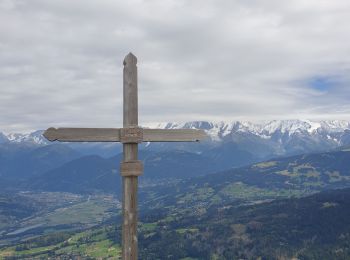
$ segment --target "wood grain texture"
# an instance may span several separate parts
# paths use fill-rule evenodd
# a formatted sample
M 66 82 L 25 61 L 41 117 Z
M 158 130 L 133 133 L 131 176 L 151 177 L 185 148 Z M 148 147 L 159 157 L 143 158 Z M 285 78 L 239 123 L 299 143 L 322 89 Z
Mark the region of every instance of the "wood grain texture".
M 207 137 L 206 133 L 202 130 L 192 129 L 145 129 L 147 128 L 143 129 L 143 141 L 146 142 L 193 142 L 202 140 L 206 138 L 208 138 Z
M 143 174 L 143 165 L 141 161 L 139 160 L 135 161 L 121 162 L 120 167 L 120 172 L 121 176 L 139 176 Z
M 206 139 L 207 137 L 204 131 L 193 129 L 146 129 L 138 128 L 138 102 L 137 69 L 137 59 L 131 52 L 124 58 L 123 83 L 123 128 L 90 128 L 48 128 L 43 135 L 50 141 L 77 142 L 123 142 L 123 161 L 121 165 L 121 173 L 123 177 L 122 209 L 123 211 L 122 236 L 122 260 L 137 260 L 138 256 L 137 222 L 138 214 L 137 198 L 138 194 L 138 177 L 134 175 L 141 175 L 144 169 L 138 160 L 138 143 L 142 141 L 147 142 L 192 142 Z
M 138 176 L 130 176 L 128 177 L 123 177 L 123 211 L 122 234 L 122 260 L 137 260 L 138 256 L 138 242 L 137 233 L 138 211 L 137 199 L 138 195 Z
M 120 142 L 120 129 L 116 128 L 56 128 L 49 128 L 44 132 L 43 136 L 50 141 L 74 142 Z
M 123 178 L 123 214 L 122 237 L 122 260 L 137 260 L 138 256 L 137 220 L 138 216 L 137 196 L 138 190 L 138 176 L 127 176 Z M 138 104 L 137 81 L 137 66 L 136 68 L 137 59 L 131 52 L 124 58 L 123 85 L 123 128 L 138 127 Z M 132 143 L 123 143 L 123 162 L 127 163 L 137 161 L 138 159 L 138 144 Z
M 204 131 L 193 129 L 163 129 L 121 128 L 62 128 L 49 128 L 43 133 L 44 137 L 51 141 L 76 142 L 111 142 L 138 143 L 142 141 L 145 142 L 193 142 L 203 140 L 208 137 L 207 136 Z
M 124 128 L 120 129 L 120 141 L 123 143 L 141 143 L 143 140 L 143 129 L 139 127 L 133 127 L 131 128 Z
M 138 124 L 138 98 L 137 75 L 137 58 L 130 52 L 125 58 L 123 64 L 124 64 L 123 77 L 123 103 L 124 101 L 123 108 L 123 127 L 136 127 Z

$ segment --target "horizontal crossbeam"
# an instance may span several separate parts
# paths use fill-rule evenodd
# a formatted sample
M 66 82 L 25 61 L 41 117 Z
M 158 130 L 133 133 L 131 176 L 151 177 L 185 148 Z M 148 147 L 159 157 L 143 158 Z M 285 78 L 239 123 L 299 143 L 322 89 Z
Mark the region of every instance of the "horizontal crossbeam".
M 134 129 L 132 128 L 79 128 L 49 128 L 44 132 L 43 136 L 50 141 L 73 142 L 111 142 L 136 143 L 141 141 L 146 142 L 193 142 L 205 139 L 206 135 L 204 131 L 195 129 L 149 129 L 135 128 L 142 133 L 138 136 L 129 137 L 131 141 L 128 141 L 128 136 L 125 137 L 125 130 Z
M 43 134 L 44 137 L 50 141 L 73 142 L 120 142 L 120 129 L 116 128 L 56 128 L 48 128 Z

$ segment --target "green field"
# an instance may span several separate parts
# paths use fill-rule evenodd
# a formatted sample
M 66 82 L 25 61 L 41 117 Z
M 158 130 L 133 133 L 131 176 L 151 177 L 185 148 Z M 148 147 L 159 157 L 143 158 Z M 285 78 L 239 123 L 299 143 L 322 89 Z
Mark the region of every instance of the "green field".
M 80 256 L 85 258 L 102 259 L 120 259 L 121 255 L 121 251 L 120 246 L 116 244 L 111 238 L 115 233 L 115 229 L 111 227 L 103 227 L 105 228 L 100 228 L 89 231 L 85 231 L 67 236 L 66 233 L 54 233 L 38 238 L 34 238 L 22 243 L 19 245 L 0 249 L 0 259 L 12 258 L 23 259 L 44 259 L 50 257 L 69 257 Z
M 21 219 L 17 217 L 13 216 L 0 215 L 1 224 L 0 225 L 0 244 L 7 244 L 37 236 L 65 230 L 83 230 L 90 227 L 96 226 L 114 217 L 118 216 L 120 205 L 118 201 L 111 195 L 106 195 L 82 196 L 72 201 L 65 193 L 60 197 L 58 193 L 57 199 L 49 207 L 45 207 L 44 210 L 40 208 L 27 217 Z M 35 195 L 31 193 L 31 198 L 39 200 L 43 199 L 41 194 Z M 12 240 L 14 235 L 16 236 L 14 241 Z M 52 206 L 56 203 L 56 207 Z

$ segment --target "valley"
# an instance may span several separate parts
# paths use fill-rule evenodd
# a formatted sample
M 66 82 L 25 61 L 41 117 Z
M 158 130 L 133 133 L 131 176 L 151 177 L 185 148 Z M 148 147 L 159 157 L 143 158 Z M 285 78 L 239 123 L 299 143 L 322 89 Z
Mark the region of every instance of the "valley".
M 3 245 L 17 243 L 22 240 L 53 232 L 68 230 L 72 231 L 86 229 L 98 225 L 118 216 L 120 208 L 120 202 L 113 195 L 107 194 L 80 195 L 62 192 L 22 192 L 18 194 L 9 194 L 1 196 L 0 218 L 2 219 L 0 229 L 0 246 Z
M 165 207 L 161 213 L 156 210 L 141 217 L 139 227 L 140 259 L 199 259 L 248 259 L 252 258 L 271 259 L 347 259 L 350 255 L 350 224 L 348 216 L 350 212 L 350 189 L 327 191 L 301 198 L 282 199 L 248 205 L 240 205 L 233 203 L 211 207 L 204 211 L 189 210 L 170 214 Z M 0 258 L 9 259 L 38 259 L 48 257 L 75 257 L 113 259 L 120 259 L 120 226 L 109 223 L 105 223 L 82 231 L 70 231 L 53 232 L 42 236 L 30 238 L 11 246 L 5 246 L 0 249 Z
M 218 124 L 202 122 L 163 125 L 164 128 L 203 128 L 210 136 L 210 140 L 191 146 L 184 144 L 144 144 L 139 155 L 145 166 L 145 174 L 140 178 L 139 201 L 140 223 L 139 227 L 140 257 L 144 259 L 248 259 L 252 258 L 271 259 L 297 258 L 302 259 L 331 259 L 338 257 L 346 259 L 349 255 L 349 224 L 346 220 L 349 208 L 347 201 L 350 196 L 350 150 L 349 125 L 338 122 L 319 123 L 319 128 L 314 128 L 314 124 L 302 121 L 275 121 L 259 126 L 241 122 L 230 124 Z M 116 146 L 107 148 L 102 144 L 95 144 L 95 154 L 91 153 L 93 145 L 84 150 L 84 144 L 72 146 L 64 143 L 48 145 L 41 139 L 40 131 L 32 135 L 4 135 L 0 144 L 0 259 L 37 259 L 51 257 L 75 257 L 113 259 L 120 257 L 120 215 L 120 200 L 121 186 L 119 170 L 120 155 Z M 114 150 L 115 154 L 109 154 L 108 149 Z M 344 223 L 342 227 L 336 223 Z

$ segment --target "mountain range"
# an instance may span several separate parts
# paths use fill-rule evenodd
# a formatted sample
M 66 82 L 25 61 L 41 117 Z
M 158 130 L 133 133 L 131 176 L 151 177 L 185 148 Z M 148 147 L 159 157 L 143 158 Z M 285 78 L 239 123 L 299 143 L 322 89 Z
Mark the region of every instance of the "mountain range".
M 227 179 L 218 176 L 215 184 L 201 182 L 196 188 L 195 181 L 188 185 L 196 189 L 194 193 L 181 195 L 181 191 L 168 197 L 154 193 L 148 198 L 158 198 L 145 205 L 141 205 L 140 213 L 139 234 L 140 258 L 145 259 L 246 259 L 350 259 L 350 224 L 349 220 L 350 206 L 350 189 L 324 191 L 305 197 L 289 197 L 285 199 L 257 200 L 251 203 L 241 203 L 236 199 L 243 198 L 253 192 L 259 192 L 263 196 L 262 190 L 253 190 L 248 185 L 235 191 L 233 186 L 222 190 L 236 198 L 230 201 L 208 204 L 202 203 L 216 196 L 217 184 L 228 185 L 231 177 Z M 10 257 L 5 259 L 42 259 L 51 257 L 60 258 L 89 257 L 96 260 L 101 257 L 119 259 L 121 238 L 121 226 L 107 222 L 94 228 L 90 227 L 84 231 L 71 229 L 67 231 L 68 225 L 61 227 L 53 226 L 44 234 L 27 231 L 29 236 L 12 246 L 0 246 L 0 256 Z M 26 217 L 39 206 L 19 202 L 22 198 L 0 196 L 4 200 L 2 206 L 5 210 L 2 214 L 6 217 L 15 215 L 18 219 Z M 310 160 L 316 166 L 320 167 L 328 161 L 316 160 L 319 155 L 306 158 L 298 157 L 288 161 L 302 164 Z M 343 168 L 342 174 L 349 174 L 349 167 L 341 164 L 348 159 L 349 152 L 344 152 L 334 165 L 328 167 Z M 339 154 L 322 154 L 319 158 L 336 159 Z M 257 168 L 270 168 L 277 165 L 266 164 L 251 166 Z M 173 197 L 174 202 L 166 205 L 158 202 L 169 201 L 169 197 Z M 97 257 L 92 251 L 91 247 L 100 253 Z M 260 175 L 269 175 L 272 173 L 261 171 Z M 191 200 L 196 201 L 196 205 L 190 204 Z M 206 176 L 202 180 L 209 181 Z M 225 175 L 235 175 L 233 172 Z M 269 190 L 267 185 L 265 195 Z
M 234 167 L 241 167 L 271 159 L 311 153 L 319 153 L 339 149 L 350 145 L 350 123 L 346 121 L 323 121 L 315 122 L 303 120 L 282 120 L 256 123 L 245 122 L 219 123 L 201 121 L 182 123 L 184 124 L 172 123 L 149 125 L 148 127 L 168 129 L 201 129 L 205 131 L 209 138 L 203 142 L 195 143 L 145 143 L 140 146 L 140 156 L 146 163 L 146 169 L 145 180 L 150 178 L 163 179 L 176 179 L 188 177 L 193 177 L 224 170 Z M 39 130 L 29 134 L 0 134 L 0 179 L 15 181 L 32 179 L 34 184 L 37 176 L 45 175 L 50 176 L 56 172 L 62 172 L 67 175 L 71 172 L 75 172 L 71 177 L 84 173 L 84 162 L 93 163 L 87 171 L 95 169 L 95 173 L 102 173 L 93 165 L 99 165 L 103 162 L 106 166 L 101 168 L 107 170 L 98 178 L 114 180 L 119 168 L 121 145 L 113 143 L 49 143 L 42 135 L 43 131 Z M 56 187 L 59 182 L 53 183 Z
M 208 135 L 208 139 L 199 143 L 145 143 L 140 146 L 139 157 L 145 164 L 145 173 L 139 180 L 140 236 L 141 254 L 144 259 L 205 259 L 209 255 L 214 259 L 250 258 L 273 259 L 289 259 L 300 255 L 304 259 L 319 259 L 325 253 L 330 259 L 337 254 L 347 257 L 349 251 L 340 252 L 338 247 L 344 242 L 342 248 L 348 250 L 349 222 L 341 218 L 347 218 L 349 190 L 320 195 L 315 193 L 350 187 L 350 130 L 348 121 L 324 121 L 316 122 L 297 120 L 284 120 L 257 123 L 241 122 L 228 123 L 200 122 L 158 124 L 150 127 L 169 129 L 203 129 Z M 122 160 L 120 144 L 93 143 L 48 143 L 42 136 L 42 130 L 29 134 L 0 134 L 0 188 L 3 193 L 0 197 L 0 234 L 5 244 L 21 240 L 24 244 L 0 252 L 0 256 L 9 254 L 9 250 L 22 252 L 36 246 L 26 242 L 28 237 L 35 238 L 42 234 L 67 230 L 73 231 L 84 226 L 71 221 L 68 216 L 88 216 L 92 219 L 84 228 L 95 222 L 94 217 L 102 221 L 102 216 L 115 216 L 104 221 L 114 221 L 119 217 L 117 211 L 111 211 L 110 204 L 100 207 L 101 202 L 109 201 L 108 195 L 120 200 L 121 182 L 118 163 Z M 70 254 L 59 251 L 71 234 L 67 232 L 61 239 L 62 244 L 44 249 L 47 254 Z M 322 228 L 327 222 L 332 226 L 332 238 L 329 242 L 329 251 L 320 249 L 329 234 Z M 39 214 L 45 205 L 54 205 L 41 219 Z M 26 198 L 36 198 L 39 203 L 27 203 Z M 39 237 L 40 243 L 47 245 L 47 239 Z M 92 196 L 102 197 L 99 201 L 89 200 Z M 30 257 L 41 253 L 27 251 Z M 48 236 L 56 238 L 63 233 L 56 233 Z M 339 222 L 346 225 L 345 234 Z M 112 239 L 109 243 L 120 243 Z M 51 202 L 52 197 L 57 205 Z
M 197 144 L 179 143 L 146 143 L 141 145 L 141 149 L 158 151 L 161 150 L 184 150 L 192 152 L 201 153 L 209 152 L 216 153 L 215 148 L 222 147 L 227 150 L 227 143 L 232 151 L 242 153 L 253 158 L 262 160 L 273 157 L 331 150 L 341 146 L 350 145 L 350 121 L 338 120 L 321 121 L 299 120 L 273 120 L 274 121 L 249 122 L 245 121 L 223 122 L 198 121 L 182 123 L 162 123 L 146 125 L 148 127 L 166 129 L 201 129 L 205 131 L 209 138 L 205 141 Z M 96 154 L 105 157 L 110 157 L 121 151 L 121 144 L 105 143 L 88 143 L 84 144 L 78 143 L 67 143 L 66 145 L 76 150 L 82 154 Z M 27 134 L 19 133 L 0 133 L 0 143 L 6 143 L 29 144 L 39 146 L 49 145 L 49 143 L 42 135 L 43 131 L 39 130 Z
M 344 150 L 342 151 L 328 152 L 294 156 L 282 158 L 278 158 L 268 161 L 258 163 L 243 167 L 230 169 L 223 171 L 196 177 L 181 180 L 175 183 L 163 184 L 155 189 L 151 187 L 146 187 L 141 190 L 141 200 L 143 204 L 148 209 L 155 207 L 173 208 L 177 211 L 190 207 L 193 209 L 197 207 L 202 208 L 206 208 L 215 205 L 222 205 L 234 201 L 238 204 L 259 200 L 269 200 L 284 197 L 298 196 L 303 196 L 325 190 L 344 188 L 350 187 L 350 150 Z
M 27 181 L 26 189 L 80 193 L 102 192 L 119 194 L 121 191 L 121 180 L 119 170 L 119 164 L 122 158 L 121 154 L 110 158 L 103 158 L 97 155 L 87 155 L 64 164 L 39 176 L 34 176 Z M 140 186 L 153 186 L 164 181 L 170 181 L 174 179 L 184 179 L 192 177 L 204 175 L 215 171 L 220 167 L 211 160 L 200 155 L 184 151 L 175 151 L 159 152 L 143 151 L 138 154 L 145 167 L 144 175 L 140 177 Z
M 140 177 L 141 201 L 150 208 L 161 205 L 168 207 L 176 206 L 178 211 L 181 206 L 210 205 L 239 199 L 243 197 L 250 200 L 263 199 L 273 199 L 277 197 L 299 196 L 329 189 L 350 187 L 350 149 L 344 149 L 329 152 L 305 154 L 273 159 L 241 167 L 222 170 L 222 168 L 214 159 L 197 154 L 184 151 L 175 151 L 160 152 L 144 151 L 140 152 L 140 158 L 145 166 L 144 175 Z M 120 195 L 121 189 L 121 180 L 119 172 L 119 163 L 122 158 L 122 154 L 109 158 L 103 158 L 97 155 L 90 155 L 77 158 L 40 174 L 35 174 L 19 183 L 18 188 L 24 190 L 81 193 L 111 193 Z

